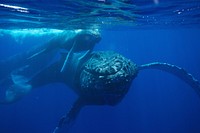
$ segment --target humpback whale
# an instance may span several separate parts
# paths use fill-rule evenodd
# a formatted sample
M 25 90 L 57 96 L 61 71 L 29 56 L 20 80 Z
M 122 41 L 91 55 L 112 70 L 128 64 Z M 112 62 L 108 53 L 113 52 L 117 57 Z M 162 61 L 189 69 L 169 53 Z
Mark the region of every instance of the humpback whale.
M 71 76 L 75 75 L 76 71 L 81 63 L 86 59 L 93 49 L 94 45 L 96 45 L 101 39 L 100 35 L 98 31 L 84 30 L 80 30 L 78 31 L 66 31 L 61 34 L 54 37 L 45 44 L 34 47 L 30 50 L 23 53 L 18 54 L 8 58 L 8 59 L 0 61 L 0 86 L 5 89 L 6 87 L 5 98 L 1 99 L 0 103 L 5 104 L 14 102 L 18 100 L 33 89 L 46 84 L 56 82 L 62 82 L 63 78 L 70 87 L 72 84 L 70 80 L 74 78 L 70 77 L 70 78 L 61 75 L 71 75 Z M 43 76 L 48 75 L 48 79 Z
M 13 57 L 0 63 L 1 72 L 0 81 L 0 86 L 6 87 L 5 96 L 0 102 L 4 104 L 15 102 L 31 91 L 33 88 L 37 88 L 44 85 L 57 82 L 63 83 L 67 85 L 79 96 L 72 106 L 70 110 L 63 115 L 55 129 L 54 128 L 53 133 L 57 133 L 64 125 L 70 127 L 75 120 L 81 110 L 84 106 L 97 105 L 106 105 L 115 106 L 123 99 L 128 92 L 133 81 L 142 70 L 149 69 L 158 69 L 173 74 L 191 86 L 199 96 L 200 94 L 200 83 L 192 75 L 182 68 L 168 63 L 159 62 L 155 62 L 139 65 L 126 58 L 122 55 L 113 51 L 93 51 L 94 46 L 101 40 L 100 34 L 95 32 L 87 31 L 84 31 L 76 33 L 72 35 L 68 33 L 64 33 L 63 35 L 54 37 L 46 44 L 19 55 Z M 62 56 L 54 61 L 50 61 L 57 53 Z M 7 69 L 5 64 L 11 64 Z M 5 69 L 5 71 L 1 70 Z
M 53 133 L 56 133 L 65 123 L 68 127 L 74 121 L 80 111 L 84 106 L 91 105 L 108 105 L 113 106 L 119 103 L 124 97 L 127 93 L 131 85 L 132 81 L 136 78 L 140 71 L 147 69 L 156 69 L 164 71 L 172 74 L 176 76 L 191 86 L 197 93 L 200 97 L 200 84 L 197 79 L 196 79 L 189 73 L 184 69 L 175 65 L 169 64 L 170 63 L 157 62 L 147 63 L 149 64 L 138 65 L 126 58 L 120 54 L 113 51 L 102 51 L 98 52 L 93 52 L 90 58 L 85 63 L 82 68 L 78 77 L 80 82 L 76 84 L 79 85 L 75 89 L 79 97 L 75 102 L 71 109 L 61 118 L 59 123 L 57 127 L 55 128 Z

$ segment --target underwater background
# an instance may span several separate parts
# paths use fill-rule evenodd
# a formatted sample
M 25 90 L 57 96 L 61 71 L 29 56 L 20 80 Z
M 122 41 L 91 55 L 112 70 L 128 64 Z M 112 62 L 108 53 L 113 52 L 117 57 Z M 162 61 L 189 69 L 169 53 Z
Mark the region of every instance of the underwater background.
M 29 1 L 25 0 L 8 0 L 0 2 L 0 60 L 6 59 L 12 55 L 25 51 L 35 45 L 42 44 L 49 40 L 55 34 L 59 34 L 60 30 L 70 30 L 82 28 L 81 26 L 86 29 L 96 24 L 94 28 L 99 28 L 102 39 L 95 47 L 94 51 L 103 50 L 110 50 L 115 51 L 130 59 L 135 63 L 139 65 L 156 61 L 165 62 L 179 66 L 185 69 L 200 81 L 200 6 L 200 1 L 196 0 L 188 1 L 184 0 L 166 1 L 151 0 L 119 1 L 98 1 L 92 0 L 75 2 L 71 0 L 56 1 L 52 0 L 48 1 L 43 0 L 39 1 L 33 0 Z M 168 73 L 157 70 L 142 70 L 134 80 L 129 91 L 122 101 L 115 106 L 86 106 L 82 109 L 69 133 L 148 133 L 200 133 L 200 99 L 194 90 L 187 84 L 175 76 Z M 51 133 L 57 124 L 62 115 L 68 110 L 77 97 L 75 93 L 65 85 L 56 83 L 58 84 L 52 84 L 36 89 L 19 101 L 6 105 L 0 105 L 0 133 Z M 7 5 L 13 5 L 27 8 L 12 8 Z M 60 132 L 65 133 L 65 127 Z M 102 5 L 101 8 L 94 4 Z M 83 21 L 83 25 L 78 23 Z

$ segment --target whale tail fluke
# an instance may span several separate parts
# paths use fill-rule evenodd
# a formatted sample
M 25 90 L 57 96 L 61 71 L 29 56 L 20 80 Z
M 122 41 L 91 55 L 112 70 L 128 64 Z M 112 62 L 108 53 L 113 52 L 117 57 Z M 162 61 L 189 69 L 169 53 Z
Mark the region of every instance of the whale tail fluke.
M 178 77 L 188 84 L 196 91 L 199 96 L 200 96 L 200 84 L 198 80 L 196 79 L 189 73 L 184 69 L 175 65 L 170 64 L 166 63 L 158 62 L 154 62 L 152 63 L 146 64 L 139 66 L 139 70 L 148 69 L 156 69 L 164 71 L 172 74 Z
M 12 103 L 19 100 L 25 95 L 29 93 L 32 89 L 32 85 L 28 83 L 28 78 L 22 75 L 18 75 L 12 74 L 11 73 L 10 78 L 8 78 L 0 83 L 0 85 L 3 85 L 3 87 L 0 86 L 1 91 L 2 95 L 0 98 L 0 104 L 7 104 Z M 4 88 L 6 89 L 1 89 Z

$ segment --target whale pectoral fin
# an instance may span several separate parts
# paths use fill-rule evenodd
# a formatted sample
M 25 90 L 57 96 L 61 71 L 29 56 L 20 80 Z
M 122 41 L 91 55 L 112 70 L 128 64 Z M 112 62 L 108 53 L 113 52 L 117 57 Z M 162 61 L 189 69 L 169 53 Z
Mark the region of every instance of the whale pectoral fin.
M 67 126 L 67 130 L 69 130 L 76 118 L 82 108 L 85 105 L 83 100 L 81 99 L 83 98 L 78 98 L 72 106 L 70 110 L 64 115 L 63 115 L 59 121 L 58 126 L 54 129 L 53 133 L 57 133 L 59 129 L 63 127 L 65 125 Z
M 63 65 L 60 71 L 60 72 L 64 72 L 66 70 L 67 66 L 70 62 L 71 57 L 72 58 L 74 51 L 74 50 L 76 46 L 76 40 L 73 44 L 72 48 L 71 48 L 66 57 Z
M 40 50 L 39 52 L 35 53 L 26 59 L 28 59 L 28 60 L 36 57 L 42 54 L 47 50 L 45 49 Z
M 78 61 L 81 62 L 84 60 L 86 60 L 84 59 L 88 57 L 88 54 L 89 56 L 92 50 L 87 50 L 83 55 L 78 58 Z
M 166 63 L 158 62 L 154 62 L 152 63 L 146 64 L 139 66 L 139 70 L 146 69 L 156 69 L 164 71 L 172 74 L 176 76 L 191 86 L 196 92 L 200 97 L 200 84 L 198 80 L 196 79 L 189 73 L 184 69 L 175 65 L 170 64 Z

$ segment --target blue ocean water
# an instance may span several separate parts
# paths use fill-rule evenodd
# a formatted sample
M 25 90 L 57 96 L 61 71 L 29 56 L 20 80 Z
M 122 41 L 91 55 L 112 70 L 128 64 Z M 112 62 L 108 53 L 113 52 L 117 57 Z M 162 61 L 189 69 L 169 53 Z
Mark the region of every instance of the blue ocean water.
M 88 0 L 90 1 L 78 0 L 75 2 L 71 0 L 54 1 L 36 0 L 7 0 L 0 2 L 0 59 L 2 60 L 31 48 L 35 45 L 42 44 L 49 40 L 55 34 L 59 34 L 60 30 L 86 29 L 91 27 L 100 29 L 102 36 L 101 42 L 96 45 L 94 50 L 112 50 L 118 52 L 139 65 L 156 61 L 166 62 L 177 65 L 184 68 L 193 75 L 196 79 L 200 80 L 200 56 L 199 52 L 200 34 L 200 1 L 196 0 L 189 1 L 183 0 L 168 1 L 150 0 L 137 0 L 133 1 L 119 0 L 102 1 Z M 200 133 L 200 99 L 193 89 L 187 84 L 178 78 L 168 73 L 157 70 L 144 70 L 139 72 L 138 76 L 134 80 L 129 91 L 123 100 L 115 106 L 87 106 L 82 109 L 71 130 L 71 133 L 111 133 L 194 133 Z M 77 97 L 75 93 L 66 86 L 62 84 L 48 84 L 50 85 L 36 89 L 19 101 L 6 105 L 0 105 L 0 133 L 51 133 L 57 124 L 60 118 L 70 107 Z M 65 126 L 61 132 L 66 133 Z

